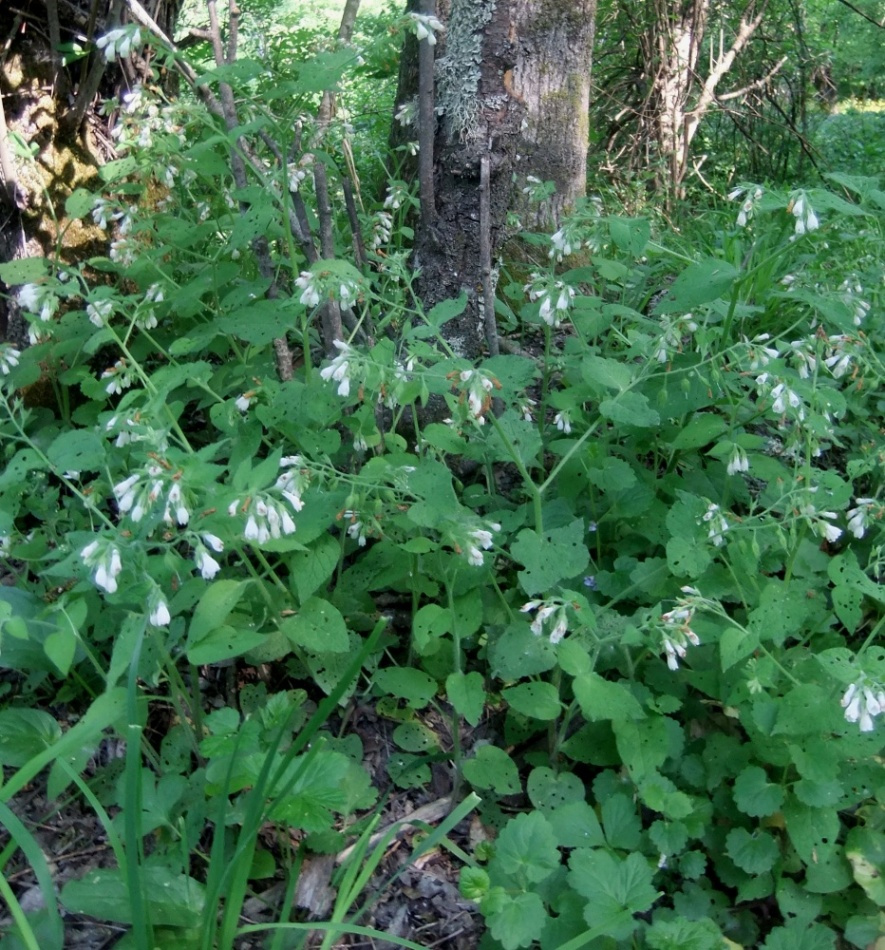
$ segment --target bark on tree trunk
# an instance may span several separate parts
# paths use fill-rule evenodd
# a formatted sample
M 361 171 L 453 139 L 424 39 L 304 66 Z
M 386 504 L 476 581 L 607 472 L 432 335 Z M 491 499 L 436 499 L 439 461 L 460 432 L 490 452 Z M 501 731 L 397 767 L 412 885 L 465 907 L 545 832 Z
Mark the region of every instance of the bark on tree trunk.
M 555 183 L 559 194 L 547 210 L 548 223 L 584 193 L 586 173 L 587 111 L 595 0 L 579 0 L 566 4 L 556 0 L 438 0 L 436 14 L 447 26 L 435 48 L 435 126 L 433 138 L 433 209 L 423 211 L 417 235 L 414 262 L 418 273 L 416 288 L 426 308 L 465 292 L 468 304 L 463 314 L 444 325 L 444 336 L 456 354 L 475 359 L 487 345 L 494 352 L 492 308 L 495 281 L 490 278 L 491 260 L 507 238 L 506 221 L 529 174 Z M 418 89 L 417 56 L 407 46 L 402 61 L 398 104 L 410 101 Z
M 539 229 L 556 229 L 564 212 L 568 213 L 586 193 L 589 108 L 592 56 L 595 28 L 596 0 L 572 0 L 566 4 L 559 0 L 520 0 L 515 4 L 516 36 L 516 61 L 512 78 L 513 93 L 524 106 L 526 113 L 519 151 L 518 169 L 521 183 L 530 175 L 544 181 L 552 181 L 556 187 L 555 195 L 541 204 L 528 207 L 526 202 L 516 206 L 524 226 Z

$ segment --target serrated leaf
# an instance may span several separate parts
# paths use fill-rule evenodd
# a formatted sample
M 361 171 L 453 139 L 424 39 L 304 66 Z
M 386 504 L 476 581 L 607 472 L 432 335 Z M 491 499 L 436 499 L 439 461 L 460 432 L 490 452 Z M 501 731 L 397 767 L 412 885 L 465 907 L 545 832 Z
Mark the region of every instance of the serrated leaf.
M 778 811 L 784 802 L 784 792 L 782 788 L 769 782 L 767 773 L 761 768 L 757 766 L 748 766 L 736 778 L 734 788 L 734 795 L 737 806 L 744 814 L 754 817 L 766 817 Z
M 627 939 L 637 925 L 632 915 L 648 910 L 659 895 L 652 885 L 652 871 L 644 857 L 634 853 L 623 860 L 603 850 L 589 849 L 577 849 L 570 858 L 568 880 L 572 887 L 587 900 L 584 913 L 585 919 L 590 927 L 599 927 L 603 934 L 618 940 Z
M 778 857 L 780 852 L 777 842 L 769 833 L 759 830 L 752 833 L 743 828 L 733 828 L 726 837 L 726 852 L 736 865 L 749 874 L 760 874 L 772 869 Z
M 667 725 L 664 717 L 656 716 L 636 721 L 615 719 L 613 723 L 617 745 L 623 761 L 634 781 L 639 782 L 645 777 L 654 775 L 667 758 L 669 747 Z
M 491 934 L 504 950 L 516 950 L 521 947 L 530 947 L 540 938 L 548 917 L 540 896 L 532 891 L 512 896 L 508 894 L 503 895 L 496 910 L 486 918 Z
M 468 900 L 479 902 L 489 892 L 490 882 L 488 873 L 483 868 L 467 866 L 461 869 L 459 880 L 459 893 Z
M 707 917 L 696 920 L 677 919 L 673 920 L 656 920 L 645 934 L 646 945 L 653 950 L 724 950 L 725 940 L 717 924 Z
M 557 690 L 552 684 L 543 682 L 527 682 L 502 690 L 502 697 L 515 711 L 526 717 L 546 721 L 556 719 L 562 711 L 562 707 Z
M 551 875 L 561 864 L 561 857 L 552 828 L 546 818 L 536 811 L 521 814 L 507 823 L 497 839 L 494 858 L 490 864 L 490 872 L 504 874 L 516 881 L 526 880 L 533 883 L 541 882 Z
M 631 798 L 624 794 L 619 793 L 610 796 L 601 805 L 601 818 L 606 840 L 610 847 L 621 849 L 625 851 L 632 851 L 638 848 L 641 836 L 642 826 L 636 811 L 636 807 Z
M 828 928 L 820 924 L 805 925 L 800 922 L 789 922 L 786 926 L 774 928 L 761 946 L 761 950 L 836 950 L 836 935 Z

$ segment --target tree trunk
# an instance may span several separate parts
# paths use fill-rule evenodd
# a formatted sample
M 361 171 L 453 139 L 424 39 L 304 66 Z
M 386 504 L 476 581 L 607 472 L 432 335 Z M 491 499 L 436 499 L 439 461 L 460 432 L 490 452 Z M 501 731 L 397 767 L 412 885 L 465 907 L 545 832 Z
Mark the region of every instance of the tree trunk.
M 564 214 L 569 212 L 586 193 L 591 67 L 595 25 L 596 0 L 516 0 L 516 59 L 512 79 L 513 92 L 527 111 L 519 147 L 518 166 L 521 185 L 530 176 L 554 183 L 556 191 L 547 201 L 530 207 L 524 202 L 517 207 L 524 227 L 555 230 Z
M 545 212 L 550 224 L 584 192 L 586 175 L 587 111 L 595 0 L 580 0 L 567 4 L 553 0 L 440 0 L 435 14 L 447 25 L 435 48 L 434 110 L 424 101 L 423 114 L 435 122 L 432 137 L 418 130 L 421 142 L 432 142 L 432 157 L 422 143 L 422 193 L 425 203 L 415 240 L 416 289 L 426 308 L 466 293 L 467 305 L 463 313 L 443 326 L 444 337 L 455 352 L 473 360 L 487 347 L 495 353 L 493 258 L 507 237 L 506 224 L 528 175 L 555 182 L 558 194 Z M 420 70 L 416 55 L 406 47 L 402 63 L 398 103 L 408 102 L 417 90 Z

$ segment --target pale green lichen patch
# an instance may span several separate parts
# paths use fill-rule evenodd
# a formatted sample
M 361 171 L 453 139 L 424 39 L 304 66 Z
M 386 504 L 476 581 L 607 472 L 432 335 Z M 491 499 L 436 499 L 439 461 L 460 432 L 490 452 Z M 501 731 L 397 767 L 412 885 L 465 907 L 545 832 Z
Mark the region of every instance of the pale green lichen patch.
M 437 84 L 437 112 L 442 116 L 448 137 L 471 138 L 478 130 L 478 115 L 480 107 L 478 92 L 481 74 L 483 31 L 492 18 L 496 4 L 495 0 L 453 0 L 447 29 L 446 54 L 436 62 Z

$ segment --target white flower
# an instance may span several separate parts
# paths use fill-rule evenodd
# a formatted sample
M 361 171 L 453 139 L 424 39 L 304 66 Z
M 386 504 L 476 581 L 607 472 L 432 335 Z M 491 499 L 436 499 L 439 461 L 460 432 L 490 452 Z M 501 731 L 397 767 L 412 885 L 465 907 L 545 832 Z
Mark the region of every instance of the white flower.
M 220 564 L 202 547 L 198 547 L 195 552 L 195 564 L 201 575 L 204 580 L 212 580 L 220 570 Z
M 13 368 L 18 365 L 21 354 L 21 352 L 10 344 L 0 344 L 0 372 L 3 376 L 8 375 Z
M 819 220 L 812 208 L 805 192 L 800 190 L 789 202 L 787 209 L 796 218 L 795 227 L 795 235 L 798 236 L 817 229 L 819 225 Z
M 123 59 L 127 58 L 134 46 L 140 46 L 142 42 L 140 28 L 127 26 L 112 30 L 104 36 L 96 40 L 96 46 L 103 51 L 106 61 L 111 62 L 118 58 Z
M 170 623 L 171 617 L 167 604 L 162 599 L 158 599 L 150 612 L 149 621 L 153 626 L 166 626 Z
M 435 33 L 446 30 L 443 25 L 435 16 L 415 13 L 408 14 L 412 21 L 412 27 L 419 41 L 426 39 L 431 46 L 436 45 L 437 39 Z
M 242 413 L 246 413 L 251 403 L 252 394 L 246 393 L 238 397 L 235 401 L 236 408 Z
M 554 426 L 565 434 L 570 434 L 572 430 L 570 418 L 570 414 L 565 411 L 557 413 L 554 417 Z
M 125 513 L 130 511 L 134 504 L 136 497 L 136 487 L 141 477 L 141 473 L 136 473 L 128 477 L 113 487 L 113 493 L 115 496 L 119 510 Z
M 320 295 L 316 285 L 314 275 L 307 271 L 303 271 L 295 281 L 296 286 L 303 290 L 299 301 L 306 306 L 311 307 L 315 307 L 319 305 L 320 301 Z
M 739 445 L 734 444 L 731 456 L 727 466 L 727 474 L 732 475 L 737 473 L 749 471 L 749 462 L 745 451 Z
M 707 510 L 702 517 L 702 521 L 708 524 L 708 539 L 712 541 L 715 546 L 720 546 L 724 543 L 725 535 L 729 528 L 728 522 L 721 512 L 719 505 L 713 503 L 709 503 Z
M 872 498 L 856 498 L 856 507 L 847 511 L 848 519 L 848 530 L 857 538 L 863 537 L 872 517 L 875 517 L 870 509 L 872 505 L 876 504 L 876 499 Z
M 80 551 L 80 556 L 86 566 L 94 569 L 93 582 L 108 593 L 115 593 L 118 587 L 116 579 L 122 570 L 122 564 L 119 550 L 114 546 L 106 541 L 93 541 Z
M 802 398 L 784 383 L 780 383 L 772 389 L 770 394 L 773 399 L 773 408 L 776 413 L 784 413 L 788 405 L 793 408 L 802 408 Z M 800 410 L 800 419 L 804 414 Z
M 112 313 L 114 308 L 112 299 L 100 299 L 86 305 L 86 311 L 90 321 L 97 327 L 104 327 Z
M 217 553 L 221 553 L 224 549 L 224 544 L 222 540 L 214 534 L 208 533 L 203 533 L 201 536 L 203 542 L 210 548 Z
M 127 368 L 125 360 L 120 359 L 111 367 L 105 370 L 101 375 L 101 379 L 107 379 L 108 381 L 105 386 L 106 392 L 110 394 L 120 394 L 132 384 L 133 372 Z
M 548 601 L 538 600 L 532 600 L 521 606 L 520 611 L 526 613 L 533 611 L 537 611 L 530 627 L 532 632 L 536 636 L 542 636 L 544 625 L 551 617 L 555 617 L 549 636 L 550 642 L 555 644 L 561 641 L 567 632 L 568 628 L 568 622 L 566 604 L 557 598 Z
M 870 687 L 863 676 L 860 680 L 849 685 L 842 698 L 840 704 L 845 711 L 844 716 L 848 723 L 859 723 L 860 732 L 870 732 L 874 730 L 874 718 L 885 711 L 885 691 L 880 687 Z
M 330 363 L 320 371 L 321 378 L 326 381 L 333 380 L 339 383 L 337 391 L 339 396 L 346 397 L 350 394 L 350 384 L 351 362 L 355 355 L 351 347 L 343 341 L 335 340 L 334 345 L 340 352 Z

